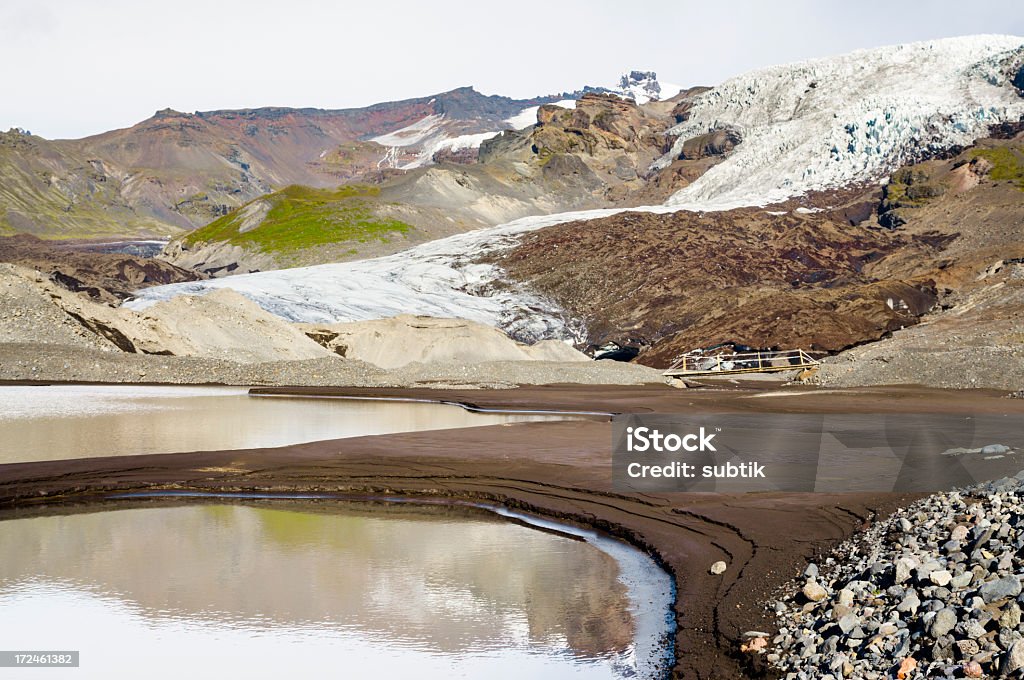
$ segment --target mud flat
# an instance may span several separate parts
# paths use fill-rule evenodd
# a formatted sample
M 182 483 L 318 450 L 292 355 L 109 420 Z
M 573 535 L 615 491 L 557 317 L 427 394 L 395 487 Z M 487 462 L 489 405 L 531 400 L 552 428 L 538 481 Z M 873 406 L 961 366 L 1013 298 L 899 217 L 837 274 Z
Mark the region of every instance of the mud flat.
M 168 490 L 286 493 L 306 492 L 481 501 L 602 530 L 625 539 L 654 556 L 676 579 L 676 678 L 720 678 L 760 674 L 759 658 L 740 654 L 738 645 L 747 630 L 775 631 L 775 620 L 763 607 L 777 587 L 800 573 L 811 559 L 918 496 L 893 493 L 621 493 L 612 489 L 610 463 L 611 434 L 609 422 L 590 421 L 525 423 L 502 426 L 353 438 L 273 448 L 20 463 L 0 466 L 0 517 L 69 512 L 69 505 L 93 503 L 114 492 Z M 261 392 L 358 397 L 396 397 L 461 402 L 474 407 L 624 412 L 897 413 L 945 413 L 1024 414 L 1024 403 L 985 391 L 959 392 L 904 388 L 826 391 L 792 387 L 758 399 L 759 389 L 675 390 L 661 386 L 540 386 L 506 390 L 266 388 Z M 709 566 L 720 559 L 728 564 L 723 575 L 710 575 Z M 875 474 L 868 468 L 856 474 Z

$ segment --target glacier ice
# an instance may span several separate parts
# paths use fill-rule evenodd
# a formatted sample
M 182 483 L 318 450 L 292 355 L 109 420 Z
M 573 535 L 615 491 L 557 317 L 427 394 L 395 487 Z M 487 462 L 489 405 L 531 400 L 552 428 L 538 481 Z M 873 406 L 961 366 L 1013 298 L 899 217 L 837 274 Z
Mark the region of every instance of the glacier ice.
M 876 182 L 895 167 L 943 149 L 971 143 L 993 124 L 1024 117 L 1024 102 L 998 68 L 1001 62 L 1024 46 L 1022 37 L 988 35 L 963 37 L 859 51 L 842 56 L 768 68 L 735 77 L 699 96 L 689 112 L 690 118 L 669 131 L 678 136 L 673 149 L 654 165 L 662 168 L 678 156 L 685 140 L 726 125 L 740 129 L 743 139 L 726 160 L 674 195 L 667 204 L 683 209 L 717 210 L 777 202 L 812 191 L 837 188 L 860 182 Z

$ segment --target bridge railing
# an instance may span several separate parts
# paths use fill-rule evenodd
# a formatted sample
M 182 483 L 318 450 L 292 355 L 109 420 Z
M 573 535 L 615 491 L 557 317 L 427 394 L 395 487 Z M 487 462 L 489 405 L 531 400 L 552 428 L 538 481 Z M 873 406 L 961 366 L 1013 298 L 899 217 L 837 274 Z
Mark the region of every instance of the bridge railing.
M 792 350 L 736 352 L 711 354 L 698 351 L 688 352 L 677 357 L 671 366 L 662 373 L 667 376 L 726 374 L 762 372 L 774 372 L 808 368 L 817 366 L 819 362 L 803 349 Z

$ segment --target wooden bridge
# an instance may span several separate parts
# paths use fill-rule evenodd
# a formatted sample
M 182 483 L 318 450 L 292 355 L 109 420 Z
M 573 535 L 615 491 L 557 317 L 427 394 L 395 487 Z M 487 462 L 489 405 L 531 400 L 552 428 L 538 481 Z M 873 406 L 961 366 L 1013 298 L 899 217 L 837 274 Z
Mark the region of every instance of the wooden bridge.
M 772 372 L 807 369 L 816 366 L 820 363 L 801 348 L 793 350 L 734 352 L 715 354 L 706 353 L 700 349 L 680 355 L 669 368 L 664 371 L 663 375 L 670 377 Z

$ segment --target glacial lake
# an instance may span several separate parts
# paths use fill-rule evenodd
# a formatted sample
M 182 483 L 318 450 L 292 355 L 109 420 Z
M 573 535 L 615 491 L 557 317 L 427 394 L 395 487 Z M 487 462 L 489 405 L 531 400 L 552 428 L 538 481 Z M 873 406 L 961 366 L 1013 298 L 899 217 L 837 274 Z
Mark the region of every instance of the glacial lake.
M 0 520 L 0 637 L 6 650 L 79 650 L 80 668 L 5 670 L 4 678 L 52 679 L 221 677 L 226 678 L 485 678 L 489 680 L 661 677 L 665 667 L 671 580 L 648 557 L 618 541 L 585 531 L 571 537 L 508 521 L 484 510 L 328 501 L 273 501 L 183 505 L 166 500 L 136 500 L 128 507 Z
M 108 456 L 275 447 L 298 443 L 368 435 L 481 426 L 530 421 L 567 419 L 561 415 L 470 412 L 457 406 L 432 403 L 249 396 L 246 388 L 171 386 L 0 386 L 0 463 Z

